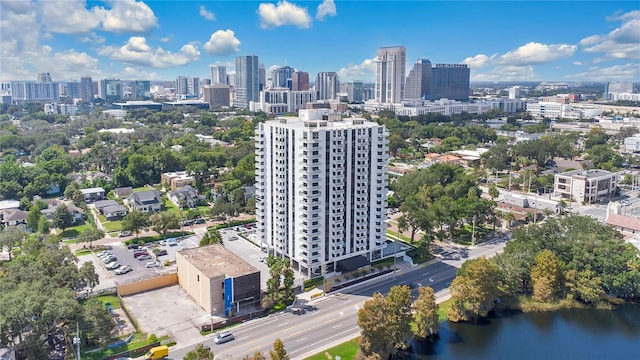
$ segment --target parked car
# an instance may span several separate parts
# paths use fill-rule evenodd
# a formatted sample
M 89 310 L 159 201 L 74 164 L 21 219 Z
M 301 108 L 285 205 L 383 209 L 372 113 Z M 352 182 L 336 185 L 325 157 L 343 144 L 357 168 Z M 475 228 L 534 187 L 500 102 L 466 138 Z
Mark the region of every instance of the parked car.
M 195 219 L 194 222 L 196 224 L 203 224 L 207 221 L 203 218 L 198 218 L 200 219 Z
M 126 266 L 122 266 L 115 271 L 115 274 L 118 275 L 122 275 L 127 273 L 133 271 L 132 267 L 128 265 L 124 265 Z
M 152 256 L 148 254 L 143 254 L 145 255 L 142 255 L 136 258 L 140 261 L 144 260 L 148 260 L 152 259 Z
M 146 250 L 136 250 L 133 255 L 134 258 L 137 258 L 141 256 L 148 255 L 148 251 Z
M 220 344 L 228 342 L 234 340 L 235 338 L 232 333 L 228 332 L 224 332 L 222 333 L 218 333 L 215 338 L 214 341 L 216 344 Z
M 109 255 L 113 255 L 113 253 L 111 251 L 105 250 L 97 254 L 98 257 L 101 257 Z
M 131 236 L 132 234 L 132 232 L 130 231 L 122 231 L 121 233 L 120 231 L 119 237 L 124 237 Z
M 168 253 L 166 249 L 163 249 L 159 250 L 156 254 L 157 256 L 161 256 L 169 254 Z
M 150 262 L 146 263 L 145 267 L 148 268 L 154 268 L 159 266 L 159 263 L 155 261 Z
M 135 249 L 139 249 L 139 245 L 135 244 L 130 244 L 129 246 L 128 244 L 128 249 L 130 250 Z
M 178 244 L 178 242 L 176 238 L 171 238 L 167 240 L 167 244 L 170 246 L 177 246 Z
M 105 264 L 113 263 L 114 262 L 118 260 L 117 257 L 113 256 L 109 256 L 102 259 Z
M 115 261 L 106 265 L 106 269 L 109 270 L 113 270 L 117 269 L 122 266 L 121 265 L 119 262 Z

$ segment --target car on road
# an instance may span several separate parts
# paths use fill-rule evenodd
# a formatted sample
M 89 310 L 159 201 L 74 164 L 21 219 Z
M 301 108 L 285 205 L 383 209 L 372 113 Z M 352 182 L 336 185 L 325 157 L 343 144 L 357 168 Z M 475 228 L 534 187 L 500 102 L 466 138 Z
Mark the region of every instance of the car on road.
M 115 274 L 118 275 L 122 275 L 127 273 L 133 271 L 132 267 L 128 265 L 124 265 L 126 266 L 122 266 L 115 271 Z
M 214 340 L 215 344 L 221 344 L 234 340 L 235 338 L 232 333 L 228 332 L 224 332 L 222 333 L 218 333 L 215 338 Z
M 625 206 L 629 206 L 631 204 L 630 201 L 625 199 L 626 200 L 622 200 L 620 201 L 621 205 Z
M 228 239 L 231 241 L 236 240 L 238 240 L 238 237 L 236 236 L 232 236 Z
M 133 235 L 131 231 L 121 231 L 119 235 L 119 237 L 125 237 Z
M 152 256 L 148 254 L 143 254 L 145 255 L 142 255 L 136 258 L 140 261 L 144 260 L 148 260 L 152 259 Z
M 159 266 L 159 263 L 155 261 L 150 262 L 146 263 L 145 267 L 148 268 L 154 268 Z
M 206 219 L 202 218 L 199 218 L 194 220 L 194 224 L 204 224 L 206 223 Z
M 115 261 L 106 265 L 106 269 L 109 270 L 113 270 L 117 269 L 122 266 L 121 265 L 119 262 Z

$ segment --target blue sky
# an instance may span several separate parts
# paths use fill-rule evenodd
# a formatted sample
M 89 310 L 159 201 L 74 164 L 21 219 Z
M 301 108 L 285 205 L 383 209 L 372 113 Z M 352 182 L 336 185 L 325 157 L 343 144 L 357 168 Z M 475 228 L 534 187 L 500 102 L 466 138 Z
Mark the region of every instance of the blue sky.
M 224 64 L 233 72 L 234 56 L 255 54 L 266 67 L 287 65 L 309 73 L 312 80 L 319 71 L 338 71 L 341 81 L 355 80 L 372 81 L 375 73 L 374 58 L 378 47 L 402 45 L 407 49 L 407 72 L 416 58 L 428 58 L 434 63 L 467 63 L 471 68 L 471 81 L 640 81 L 640 7 L 636 1 L 336 1 L 148 1 L 124 0 L 95 1 L 75 0 L 18 1 L 2 0 L 0 15 L 0 76 L 2 80 L 19 79 L 36 79 L 37 72 L 50 72 L 55 80 L 78 79 L 86 74 L 95 78 L 116 77 L 123 79 L 175 79 L 177 75 L 209 77 L 211 64 Z

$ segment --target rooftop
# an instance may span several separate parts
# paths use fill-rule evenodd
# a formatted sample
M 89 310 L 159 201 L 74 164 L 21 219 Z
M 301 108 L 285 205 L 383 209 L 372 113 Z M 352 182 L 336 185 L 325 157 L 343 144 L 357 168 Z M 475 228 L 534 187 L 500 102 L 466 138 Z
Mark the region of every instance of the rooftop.
M 236 277 L 259 271 L 248 263 L 223 246 L 218 244 L 184 250 L 177 252 L 181 255 L 206 276 L 210 278 L 222 275 L 226 277 Z
M 614 174 L 610 172 L 605 170 L 597 169 L 592 169 L 588 170 L 574 170 L 566 172 L 557 175 L 570 176 L 580 176 L 588 178 L 595 178 L 605 176 L 609 176 Z

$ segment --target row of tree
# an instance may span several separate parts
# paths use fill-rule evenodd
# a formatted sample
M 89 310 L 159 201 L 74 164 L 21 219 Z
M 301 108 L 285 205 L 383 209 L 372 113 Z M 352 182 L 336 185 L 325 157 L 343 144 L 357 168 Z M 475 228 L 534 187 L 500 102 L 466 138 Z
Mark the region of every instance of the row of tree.
M 183 360 L 213 360 L 216 358 L 214 352 L 209 348 L 199 343 L 194 349 L 183 356 Z M 281 339 L 277 338 L 273 344 L 273 349 L 269 351 L 270 360 L 289 360 L 290 358 Z M 253 354 L 244 356 L 241 360 L 266 360 L 267 358 L 260 352 L 256 352 Z

